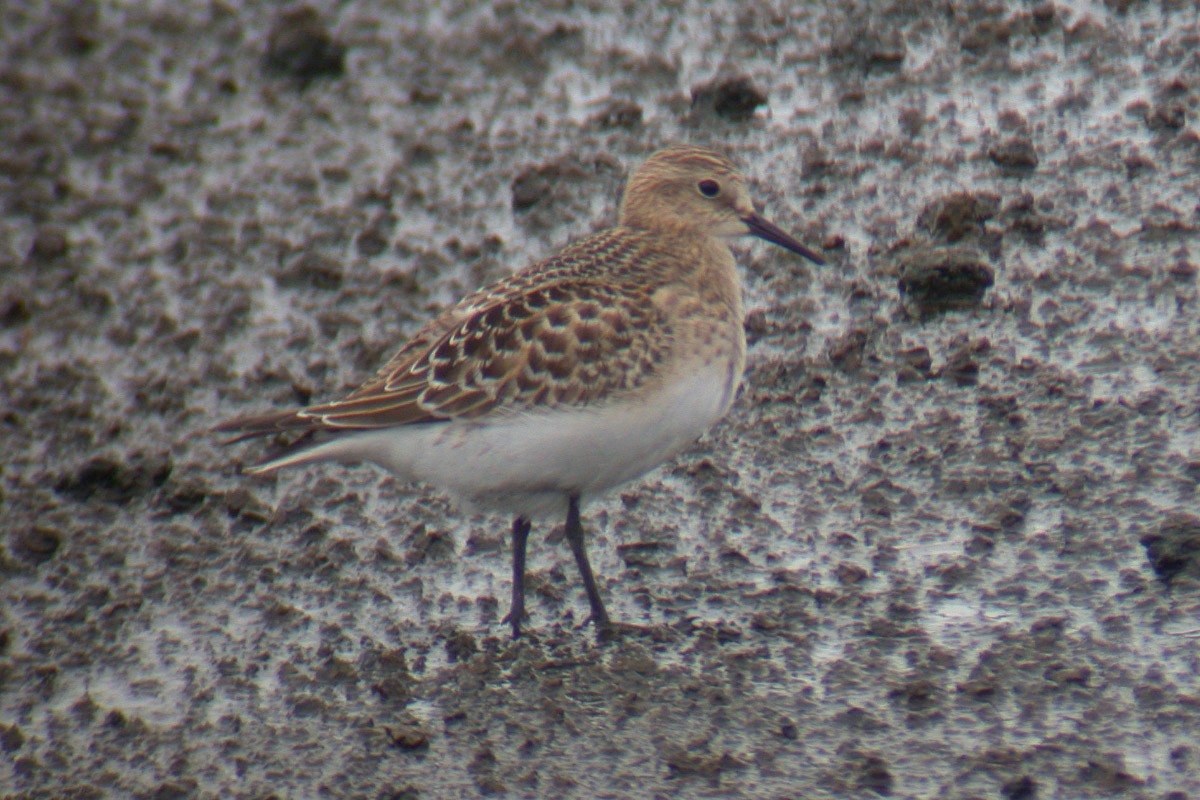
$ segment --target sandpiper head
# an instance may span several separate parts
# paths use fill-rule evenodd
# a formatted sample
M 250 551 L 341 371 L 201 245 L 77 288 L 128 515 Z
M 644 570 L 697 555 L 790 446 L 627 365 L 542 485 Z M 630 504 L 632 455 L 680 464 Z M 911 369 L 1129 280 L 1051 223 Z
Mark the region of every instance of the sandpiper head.
M 621 206 L 620 220 L 622 225 L 636 228 L 681 230 L 726 237 L 752 235 L 786 248 L 818 264 L 825 263 L 815 253 L 759 214 L 750 198 L 746 179 L 726 157 L 714 151 L 689 145 L 679 145 L 660 150 L 649 157 L 630 177 Z

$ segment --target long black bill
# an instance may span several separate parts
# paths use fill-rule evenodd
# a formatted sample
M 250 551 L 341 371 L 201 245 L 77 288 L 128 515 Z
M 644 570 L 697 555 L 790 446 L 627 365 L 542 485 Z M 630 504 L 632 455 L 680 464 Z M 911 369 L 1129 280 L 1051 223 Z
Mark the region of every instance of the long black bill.
M 823 265 L 825 261 L 813 251 L 805 246 L 774 224 L 755 213 L 741 218 L 749 229 L 749 233 L 764 240 L 780 246 L 804 257 L 818 265 Z

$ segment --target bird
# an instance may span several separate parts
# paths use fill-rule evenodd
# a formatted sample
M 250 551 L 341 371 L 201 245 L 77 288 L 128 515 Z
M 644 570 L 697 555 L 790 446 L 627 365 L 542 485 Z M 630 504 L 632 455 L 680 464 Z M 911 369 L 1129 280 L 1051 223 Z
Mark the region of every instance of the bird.
M 590 607 L 589 621 L 605 635 L 621 627 L 608 616 L 587 553 L 580 511 L 585 503 L 654 469 L 684 450 L 726 414 L 736 396 L 746 361 L 742 287 L 730 241 L 741 236 L 758 237 L 822 266 L 824 259 L 756 211 L 745 177 L 724 153 L 684 143 L 653 152 L 627 178 L 616 225 L 578 240 L 555 254 L 485 286 L 433 317 L 365 383 L 339 400 L 228 420 L 215 429 L 235 435 L 223 444 L 279 434 L 300 434 L 300 438 L 242 472 L 253 475 L 316 462 L 371 463 L 411 481 L 429 485 L 473 506 L 511 515 L 512 582 L 510 611 L 502 620 L 519 639 L 526 618 L 525 575 L 527 542 L 534 520 L 565 516 L 565 538 L 571 548 Z

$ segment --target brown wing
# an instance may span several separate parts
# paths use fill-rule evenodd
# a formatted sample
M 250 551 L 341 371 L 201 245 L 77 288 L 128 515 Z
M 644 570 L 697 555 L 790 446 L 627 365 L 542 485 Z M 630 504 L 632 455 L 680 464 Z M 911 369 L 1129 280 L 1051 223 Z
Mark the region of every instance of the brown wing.
M 614 278 L 628 277 L 631 272 L 639 272 L 643 282 L 654 283 L 653 268 L 647 268 L 662 256 L 651 251 L 648 237 L 642 232 L 610 228 L 572 244 L 556 255 L 542 260 L 518 272 L 504 277 L 475 291 L 428 323 L 368 381 L 345 399 L 377 394 L 383 386 L 409 371 L 425 353 L 472 316 L 515 299 L 537 288 L 564 281 L 580 281 L 596 274 L 599 261 L 604 263 L 604 271 Z
M 378 378 L 344 400 L 306 408 L 300 415 L 326 428 L 374 428 L 460 418 L 470 418 L 501 409 L 520 410 L 535 407 L 582 406 L 638 388 L 653 374 L 670 345 L 670 334 L 665 317 L 647 297 L 628 289 L 564 278 L 476 310 L 403 367 Z
M 664 316 L 646 293 L 655 281 L 642 264 L 654 258 L 631 232 L 606 231 L 572 246 L 555 256 L 476 292 L 429 323 L 369 381 L 342 400 L 290 411 L 236 419 L 217 428 L 242 434 L 232 441 L 288 430 L 366 429 L 477 416 L 499 409 L 585 405 L 643 385 L 670 347 L 672 333 Z M 603 271 L 596 267 L 597 259 L 607 263 Z

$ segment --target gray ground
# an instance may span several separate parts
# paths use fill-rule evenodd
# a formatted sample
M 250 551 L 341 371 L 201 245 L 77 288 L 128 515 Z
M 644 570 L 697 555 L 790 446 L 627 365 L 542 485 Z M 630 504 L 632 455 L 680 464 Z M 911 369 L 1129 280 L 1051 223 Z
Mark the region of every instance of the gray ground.
M 0 509 L 0 796 L 7 798 L 382 798 L 925 797 L 929 798 L 1200 797 L 1200 570 L 1197 262 L 1200 252 L 1200 23 L 1193 2 L 897 3 L 676 5 L 655 13 L 562 3 L 403 9 L 391 3 L 330 4 L 308 19 L 270 4 L 10 2 L 0 5 Z M 628 167 L 672 139 L 725 145 L 744 166 L 769 217 L 828 254 L 823 270 L 762 243 L 739 243 L 750 308 L 751 364 L 741 397 L 726 420 L 675 462 L 587 510 L 593 555 L 614 617 L 652 627 L 651 635 L 597 644 L 568 549 L 544 526 L 531 541 L 532 636 L 514 644 L 499 621 L 509 603 L 507 520 L 473 514 L 368 468 L 310 468 L 263 480 L 237 476 L 262 448 L 220 448 L 208 427 L 232 415 L 333 397 L 362 379 L 423 319 L 467 290 L 610 221 Z

